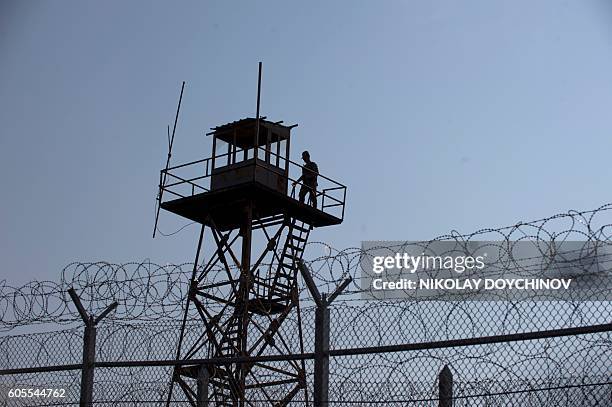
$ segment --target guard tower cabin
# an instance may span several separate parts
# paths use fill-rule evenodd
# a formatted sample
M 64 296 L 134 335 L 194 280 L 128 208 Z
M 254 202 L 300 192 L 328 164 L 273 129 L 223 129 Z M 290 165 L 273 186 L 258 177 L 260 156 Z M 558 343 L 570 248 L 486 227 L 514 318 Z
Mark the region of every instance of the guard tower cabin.
M 291 130 L 298 125 L 286 126 L 279 122 L 272 122 L 264 119 L 247 118 L 212 128 L 207 135 L 212 137 L 212 156 L 208 158 L 162 170 L 160 181 L 162 192 L 166 198 L 161 204 L 162 208 L 178 215 L 206 225 L 213 219 L 218 230 L 225 231 L 239 227 L 241 223 L 240 216 L 235 216 L 242 211 L 248 201 L 252 206 L 254 220 L 277 216 L 288 216 L 301 221 L 313 227 L 319 227 L 339 224 L 343 221 L 346 187 L 320 174 L 317 192 L 317 208 L 297 200 L 297 192 L 301 186 L 292 187 L 292 182 L 299 178 L 302 170 L 300 165 L 290 160 Z M 189 172 L 189 175 L 182 175 L 180 171 Z

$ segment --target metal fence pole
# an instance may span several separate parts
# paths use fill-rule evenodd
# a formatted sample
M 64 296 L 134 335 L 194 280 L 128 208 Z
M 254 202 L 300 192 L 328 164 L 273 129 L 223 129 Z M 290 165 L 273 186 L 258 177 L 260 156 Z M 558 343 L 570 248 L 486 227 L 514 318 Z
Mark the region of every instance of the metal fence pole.
M 298 261 L 298 267 L 316 305 L 315 318 L 314 371 L 314 407 L 327 407 L 329 402 L 328 396 L 329 392 L 329 351 L 330 329 L 330 311 L 328 306 L 333 302 L 335 298 L 341 294 L 352 281 L 351 277 L 344 280 L 329 296 L 320 293 L 312 277 L 310 272 L 303 261 Z
M 80 406 L 92 406 L 94 370 L 96 337 L 96 327 L 93 323 L 93 318 L 90 316 L 84 330 L 83 343 L 83 362 L 81 378 L 81 383 Z
M 325 294 L 323 294 L 321 304 L 317 306 L 315 313 L 315 346 L 314 351 L 315 355 L 314 362 L 314 406 L 319 407 L 328 407 L 329 367 L 329 341 L 330 319 L 330 313 Z
M 78 311 L 85 325 L 83 340 L 83 356 L 82 371 L 80 387 L 80 407 L 89 407 L 93 405 L 93 392 L 94 376 L 95 356 L 96 334 L 96 325 L 107 315 L 117 307 L 118 303 L 115 302 L 110 305 L 96 318 L 92 315 L 88 315 L 80 299 L 73 288 L 69 288 L 68 292 Z
M 446 364 L 439 374 L 439 407 L 452 407 L 453 401 L 453 379 L 452 372 Z

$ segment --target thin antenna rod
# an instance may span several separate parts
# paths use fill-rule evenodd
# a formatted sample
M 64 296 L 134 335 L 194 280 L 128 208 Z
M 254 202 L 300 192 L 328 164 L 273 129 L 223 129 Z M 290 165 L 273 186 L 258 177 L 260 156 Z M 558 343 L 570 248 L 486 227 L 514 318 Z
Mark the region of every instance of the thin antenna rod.
M 170 143 L 168 155 L 166 167 L 166 169 L 168 168 L 171 156 L 171 152 L 175 135 L 176 128 L 180 110 L 182 99 L 184 89 L 185 85 L 185 81 L 183 81 L 182 84 L 179 100 L 176 113 L 173 129 L 171 138 Z
M 168 123 L 167 128 L 167 133 L 168 147 L 170 151 L 171 148 L 170 131 L 169 127 L 171 126 Z
M 260 107 L 261 82 L 262 70 L 262 62 L 260 61 L 258 65 L 258 81 L 257 96 L 256 119 L 256 125 L 255 150 L 254 157 L 257 158 L 257 154 L 259 146 L 259 141 Z
M 166 180 L 167 172 L 171 158 L 172 152 L 173 143 L 174 141 L 176 128 L 180 111 L 185 84 L 183 80 L 175 118 L 173 129 L 171 138 L 169 135 L 169 126 L 168 129 L 168 136 L 169 146 L 166 165 L 163 173 L 163 177 L 160 177 L 160 182 L 157 200 L 157 209 L 156 214 L 153 235 L 155 239 L 157 227 L 161 206 L 163 190 L 163 185 L 165 185 Z

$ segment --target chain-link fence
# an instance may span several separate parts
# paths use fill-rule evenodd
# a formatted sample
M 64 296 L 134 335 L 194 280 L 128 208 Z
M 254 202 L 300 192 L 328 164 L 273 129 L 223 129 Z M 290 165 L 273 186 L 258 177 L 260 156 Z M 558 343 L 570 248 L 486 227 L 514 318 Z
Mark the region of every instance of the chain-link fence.
M 439 386 L 438 377 L 445 365 L 452 371 L 454 405 L 529 405 L 538 406 L 561 405 L 606 405 L 610 402 L 612 349 L 609 331 L 538 339 L 505 341 L 466 345 L 450 341 L 401 343 L 377 347 L 367 340 L 355 336 L 356 341 L 366 342 L 366 348 L 347 355 L 334 354 L 354 347 L 332 347 L 329 369 L 329 402 L 340 405 L 368 405 L 374 403 L 385 405 L 438 405 Z M 122 403 L 133 406 L 135 402 L 153 405 L 166 399 L 173 366 L 155 366 L 159 362 L 172 363 L 179 324 L 168 322 L 153 324 L 131 325 L 120 323 L 110 323 L 99 328 L 97 360 L 100 366 L 95 369 L 95 402 Z M 78 403 L 81 372 L 82 342 L 81 328 L 60 331 L 4 337 L 0 343 L 3 367 L 14 369 L 34 367 L 34 372 L 4 375 L 2 380 L 5 405 L 41 405 L 46 402 Z M 61 400 L 24 397 L 7 399 L 9 389 L 42 389 L 47 388 L 65 390 Z M 332 326 L 336 326 L 334 317 L 346 324 L 353 320 L 351 313 L 341 313 L 347 307 L 343 304 L 332 309 Z M 306 355 L 309 393 L 313 393 L 314 371 L 313 356 Z M 348 342 L 360 327 L 354 325 L 350 330 L 345 327 L 347 335 L 341 339 Z M 300 396 L 293 400 L 294 405 L 305 405 L 306 401 Z M 386 323 L 391 326 L 395 316 L 388 313 Z M 359 309 L 363 319 L 375 315 Z M 42 371 L 38 366 L 57 366 L 49 371 Z M 401 346 L 413 344 L 414 350 L 401 350 Z M 154 366 L 147 366 L 142 362 L 153 362 Z M 390 345 L 399 347 L 388 352 Z M 331 337 L 338 337 L 341 327 L 335 334 Z
M 313 405 L 320 364 L 325 363 L 326 403 L 335 406 L 386 405 L 427 406 L 612 406 L 612 353 L 610 301 L 559 298 L 488 301 L 397 300 L 387 301 L 361 299 L 359 260 L 364 254 L 360 248 L 337 251 L 321 243 L 310 243 L 307 265 L 320 291 L 331 292 L 349 275 L 355 282 L 329 306 L 328 344 L 322 348 L 314 345 L 317 341 L 316 305 L 307 289 L 300 287 L 301 322 L 292 314 L 281 325 L 289 353 L 279 356 L 272 350 L 251 359 L 234 363 L 265 363 L 271 376 L 275 367 L 304 361 L 306 374 L 302 387 L 285 405 Z M 73 286 L 90 312 L 97 315 L 113 300 L 120 306 L 97 326 L 93 395 L 94 405 L 128 406 L 165 405 L 175 365 L 198 364 L 213 367 L 221 361 L 208 359 L 176 361 L 176 350 L 192 264 L 160 266 L 146 262 L 116 265 L 105 263 L 74 263 L 65 268 L 58 282 L 34 282 L 21 287 L 11 287 L 5 282 L 0 282 L 0 405 L 79 405 L 83 355 L 83 324 L 66 291 Z M 608 244 L 610 224 L 605 221 L 612 208 L 608 205 L 594 211 L 570 213 L 498 229 L 489 229 L 469 235 L 452 234 L 438 239 L 491 240 L 491 235 L 497 235 L 500 243 L 523 238 L 550 242 L 571 237 Z M 280 383 L 264 391 L 251 391 L 245 405 L 269 405 L 289 391 Z M 185 346 L 203 335 L 201 324 L 187 320 Z M 175 392 L 171 405 L 191 405 L 185 395 Z M 297 327 L 302 324 L 303 352 Z M 324 256 L 314 255 L 323 248 Z

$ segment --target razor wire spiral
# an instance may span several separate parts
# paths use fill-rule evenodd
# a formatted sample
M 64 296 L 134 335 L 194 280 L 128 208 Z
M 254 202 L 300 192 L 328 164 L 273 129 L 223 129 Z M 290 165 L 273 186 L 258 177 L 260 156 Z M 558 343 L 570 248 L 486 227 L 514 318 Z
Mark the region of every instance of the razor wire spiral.
M 116 319 L 146 321 L 176 318 L 182 311 L 188 289 L 193 263 L 159 265 L 148 261 L 117 264 L 102 262 L 75 262 L 68 265 L 62 270 L 59 281 L 34 281 L 19 287 L 12 286 L 5 280 L 0 281 L 0 332 L 8 331 L 18 326 L 43 322 L 70 323 L 80 319 L 66 291 L 71 287 L 75 288 L 91 312 L 96 313 L 102 311 L 111 301 L 118 301 L 120 305 L 112 317 Z M 610 244 L 612 225 L 609 220 L 612 209 L 612 204 L 606 204 L 594 210 L 581 212 L 573 211 L 530 222 L 522 222 L 506 227 L 481 229 L 470 234 L 461 234 L 455 231 L 438 237 L 428 242 L 451 240 L 461 243 L 477 240 L 498 241 L 500 247 L 506 247 L 510 241 L 529 239 L 544 242 L 567 240 L 578 240 Z M 339 250 L 324 242 L 310 242 L 305 255 L 312 253 L 325 253 L 318 256 L 310 256 L 306 262 L 321 292 L 330 292 L 345 278 L 350 276 L 353 280 L 343 298 L 354 299 L 354 294 L 362 291 L 359 282 L 361 278 L 360 260 L 369 254 L 360 248 L 350 248 Z M 516 265 L 508 264 L 500 267 L 510 269 Z M 308 296 L 302 286 L 302 296 Z

